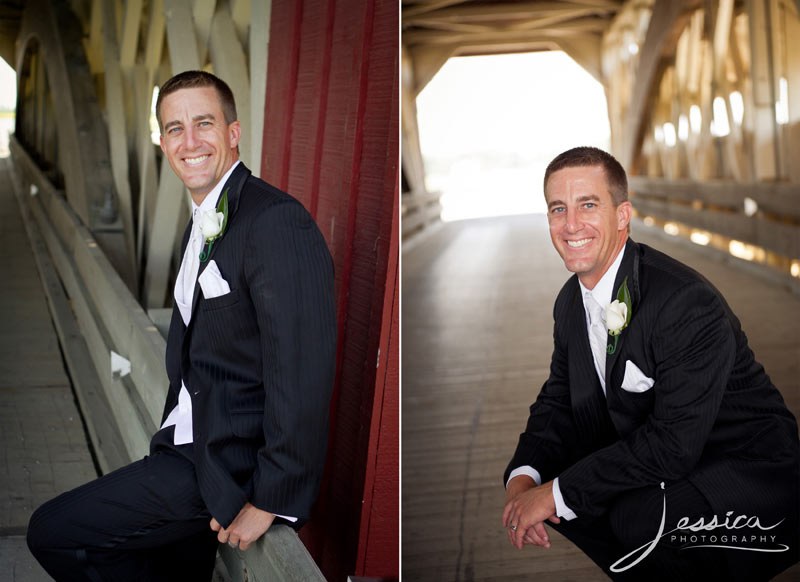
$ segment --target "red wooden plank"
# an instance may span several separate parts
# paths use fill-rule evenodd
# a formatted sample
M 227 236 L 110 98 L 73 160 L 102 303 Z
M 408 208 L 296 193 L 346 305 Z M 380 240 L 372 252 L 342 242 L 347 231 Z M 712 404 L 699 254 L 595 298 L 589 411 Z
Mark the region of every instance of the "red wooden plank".
M 265 129 L 264 160 L 265 176 L 300 199 L 313 213 L 334 256 L 339 322 L 336 381 L 331 409 L 331 438 L 321 493 L 312 518 L 300 535 L 329 580 L 345 579 L 348 574 L 398 576 L 398 494 L 399 396 L 397 365 L 396 316 L 397 258 L 399 254 L 398 215 L 398 6 L 389 0 L 274 0 Z M 380 536 L 393 521 L 394 539 Z M 379 347 L 388 360 L 376 370 Z
M 326 14 L 329 10 L 328 0 L 304 0 L 303 5 L 303 16 L 300 28 L 300 39 L 298 57 L 298 68 L 292 118 L 292 138 L 289 145 L 290 149 L 287 191 L 302 200 L 310 212 L 315 215 L 313 196 L 314 152 L 320 137 L 320 127 L 318 122 L 325 97 L 321 89 L 325 57 L 325 53 L 330 43 L 326 38 Z
M 270 57 L 268 63 L 268 87 L 265 106 L 264 144 L 262 148 L 262 172 L 265 180 L 282 189 L 287 189 L 292 135 L 291 131 L 294 108 L 300 41 L 300 28 L 303 12 L 303 2 L 277 1 L 272 4 L 270 35 Z
M 320 196 L 319 218 L 330 214 L 338 277 L 339 325 L 338 375 L 334 391 L 335 413 L 331 420 L 332 436 L 328 458 L 327 490 L 322 492 L 321 507 L 326 508 L 325 543 L 321 553 L 315 556 L 327 576 L 333 579 L 343 579 L 354 571 L 358 541 L 364 461 L 360 445 L 365 429 L 361 416 L 364 388 L 349 378 L 362 369 L 366 358 L 363 348 L 370 328 L 360 325 L 355 314 L 365 309 L 351 302 L 351 282 L 358 197 L 358 170 L 362 145 L 360 125 L 363 121 L 365 83 L 363 35 L 370 18 L 370 3 L 338 1 L 336 7 L 331 79 L 327 120 L 332 127 L 326 138 L 330 137 L 330 160 L 326 160 L 320 179 L 320 193 L 331 192 L 324 201 Z
M 382 314 L 379 364 L 376 377 L 369 450 L 365 478 L 364 506 L 368 509 L 362 514 L 356 574 L 373 577 L 397 577 L 399 573 L 399 486 L 400 480 L 399 463 L 400 429 L 399 408 L 399 349 L 398 345 L 399 325 L 399 211 L 399 185 L 396 164 L 386 183 L 394 182 L 394 205 L 387 270 L 388 274 Z

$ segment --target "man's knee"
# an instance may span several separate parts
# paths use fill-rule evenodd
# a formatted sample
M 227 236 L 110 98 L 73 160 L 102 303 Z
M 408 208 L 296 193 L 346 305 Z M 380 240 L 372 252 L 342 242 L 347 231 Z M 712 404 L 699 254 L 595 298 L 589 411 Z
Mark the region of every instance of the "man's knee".
M 63 531 L 69 525 L 61 522 L 57 508 L 54 504 L 55 500 L 51 500 L 39 507 L 32 515 L 29 521 L 26 536 L 27 545 L 32 553 L 38 557 L 41 552 L 57 545 L 56 540 L 58 533 Z
M 621 545 L 627 549 L 634 549 L 653 540 L 657 533 L 661 522 L 663 510 L 663 491 L 654 487 L 627 492 L 611 505 L 608 512 L 608 521 L 613 534 Z

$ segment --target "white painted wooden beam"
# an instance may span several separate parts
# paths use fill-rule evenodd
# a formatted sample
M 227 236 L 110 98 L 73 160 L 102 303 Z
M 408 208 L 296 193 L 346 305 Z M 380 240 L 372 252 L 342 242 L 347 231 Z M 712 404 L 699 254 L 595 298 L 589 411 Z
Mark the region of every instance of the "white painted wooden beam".
M 730 41 L 730 35 L 733 11 L 733 0 L 719 0 L 718 8 L 716 16 L 713 45 L 714 49 L 715 75 L 715 79 L 720 79 L 725 73 L 725 65 L 728 54 Z
M 197 49 L 197 38 L 194 30 L 192 9 L 190 0 L 163 0 L 165 13 L 169 54 L 173 74 L 188 70 L 197 70 L 201 68 Z
M 247 166 L 251 166 L 251 142 L 247 134 L 251 129 L 251 108 L 250 87 L 245 53 L 237 38 L 233 21 L 229 11 L 226 6 L 218 6 L 212 23 L 209 47 L 211 56 L 211 60 L 215 73 L 228 83 L 235 97 L 237 106 L 237 114 L 243 130 L 243 138 L 239 143 L 240 157 Z
M 216 7 L 216 0 L 194 0 L 193 14 L 198 46 L 198 54 L 201 65 L 205 65 L 208 59 L 208 45 L 210 34 L 211 24 Z
M 640 148 L 644 122 L 651 93 L 657 80 L 655 76 L 660 64 L 663 48 L 676 20 L 684 7 L 683 1 L 655 2 L 644 42 L 639 54 L 638 66 L 635 75 L 631 97 L 625 117 L 625 138 L 622 144 L 622 153 L 620 161 L 623 167 L 630 169 L 634 161 L 635 152 Z
M 151 137 L 150 120 L 152 93 L 152 86 L 149 80 L 150 76 L 145 65 L 135 65 L 133 73 L 134 100 L 136 115 L 135 119 L 136 127 L 136 149 L 139 168 L 139 200 L 136 256 L 140 271 L 145 258 L 144 251 L 150 238 L 156 199 L 158 190 L 155 153 Z
M 242 44 L 246 46 L 248 42 L 248 33 L 250 28 L 251 8 L 251 0 L 230 0 L 230 14 L 239 39 Z M 262 0 L 256 0 L 257 4 L 262 2 Z
M 418 22 L 418 26 L 446 31 L 472 33 L 490 32 L 495 28 L 493 25 L 480 23 L 466 23 L 448 20 L 428 19 L 421 18 Z
M 402 153 L 401 157 L 403 174 L 409 187 L 412 191 L 425 192 L 425 173 L 423 160 L 420 147 L 416 101 L 417 92 L 416 87 L 415 70 L 411 55 L 405 47 L 401 47 L 401 127 L 402 137 L 401 141 Z
M 251 21 L 249 39 L 249 48 L 251 123 L 249 130 L 251 137 L 250 169 L 254 175 L 260 177 L 261 173 L 263 138 L 269 50 L 271 11 L 272 0 L 255 1 L 251 7 Z
M 123 71 L 131 70 L 135 62 L 138 46 L 139 33 L 143 9 L 142 8 L 142 0 L 127 0 L 125 7 L 125 13 L 123 22 L 120 49 L 120 65 Z
M 112 173 L 117 194 L 118 211 L 122 221 L 128 258 L 133 274 L 137 274 L 135 235 L 134 231 L 132 201 L 129 180 L 129 164 L 124 106 L 123 81 L 120 65 L 115 12 L 116 12 L 115 0 L 103 0 L 102 12 L 103 50 L 105 57 L 105 94 Z
M 148 22 L 148 28 L 146 36 L 145 59 L 145 64 L 147 72 L 147 84 L 152 86 L 156 69 L 161 65 L 164 40 L 165 24 L 165 16 L 162 0 L 151 0 Z
M 418 4 L 415 6 L 403 9 L 402 14 L 403 23 L 411 22 L 411 19 L 416 16 L 427 13 L 450 6 L 461 3 L 464 0 L 438 0 L 438 1 L 425 4 Z
M 595 16 L 597 15 L 597 11 L 590 8 L 576 8 L 557 9 L 545 12 L 533 14 L 531 18 L 514 23 L 508 26 L 509 31 L 514 31 L 538 29 L 553 26 L 558 26 L 563 23 L 576 19 Z
M 600 35 L 591 35 L 587 34 L 576 37 L 560 39 L 556 42 L 566 53 L 599 82 L 603 83 L 601 64 L 602 42 Z
M 775 81 L 773 72 L 772 33 L 768 9 L 769 1 L 751 0 L 746 3 L 750 22 L 751 56 L 751 73 L 753 93 L 753 175 L 758 180 L 772 180 L 779 176 L 779 156 L 777 136 L 778 130 L 775 117 Z
M 444 6 L 434 11 L 427 10 L 424 18 L 451 19 L 463 22 L 478 21 L 493 21 L 506 20 L 513 22 L 529 20 L 533 17 L 547 17 L 552 14 L 565 10 L 565 6 L 569 9 L 569 5 L 563 2 L 550 2 L 529 1 L 525 2 L 497 2 L 481 4 L 466 4 L 459 6 Z M 415 24 L 415 18 L 411 8 L 403 12 L 403 23 L 405 27 Z M 592 13 L 612 16 L 616 9 L 596 8 L 591 10 Z M 579 6 L 578 10 L 586 10 Z
M 428 46 L 413 48 L 408 48 L 408 53 L 410 57 L 414 73 L 414 78 L 415 84 L 413 88 L 413 97 L 416 98 L 419 94 L 441 68 L 450 57 L 455 55 L 458 48 L 455 44 L 448 46 Z
M 103 0 L 92 0 L 91 16 L 89 30 L 89 39 L 86 48 L 87 58 L 92 74 L 98 74 L 103 72 L 103 58 L 102 17 L 102 4 Z
M 788 150 L 786 158 L 793 161 L 800 160 L 800 19 L 795 15 L 790 15 L 785 19 L 786 33 L 787 83 L 789 118 L 787 128 L 787 144 Z M 800 183 L 800 163 L 790 163 L 788 176 L 791 182 L 796 184 Z M 800 6 L 796 12 L 800 13 Z
M 591 18 L 587 18 L 564 23 L 559 26 L 528 31 L 516 31 L 510 32 L 504 27 L 499 26 L 489 31 L 473 33 L 427 30 L 412 30 L 403 34 L 403 41 L 407 46 L 428 45 L 457 44 L 462 45 L 490 42 L 503 42 L 507 44 L 528 39 L 533 35 L 555 39 L 589 33 L 603 33 L 607 27 L 607 22 Z
M 178 230 L 186 226 L 177 224 L 181 205 L 185 203 L 184 186 L 167 162 L 162 160 L 158 190 L 151 228 L 146 252 L 147 260 L 142 296 L 146 309 L 163 307 L 170 282 L 169 278 L 170 264 Z

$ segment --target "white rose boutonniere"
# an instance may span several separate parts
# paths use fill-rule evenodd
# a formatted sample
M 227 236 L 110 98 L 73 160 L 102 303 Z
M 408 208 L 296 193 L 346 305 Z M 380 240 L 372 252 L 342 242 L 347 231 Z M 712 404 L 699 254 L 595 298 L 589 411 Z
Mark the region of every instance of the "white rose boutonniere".
M 626 325 L 627 305 L 617 300 L 615 300 L 606 307 L 606 322 L 609 334 L 613 336 L 619 335 L 619 334 Z
M 606 307 L 606 323 L 609 335 L 614 336 L 614 344 L 607 346 L 607 352 L 609 355 L 615 353 L 619 336 L 629 323 L 631 318 L 632 310 L 632 300 L 627 285 L 627 275 L 617 293 L 617 298 Z
M 207 210 L 202 219 L 201 230 L 206 243 L 217 238 L 221 231 L 224 218 L 224 214 L 213 210 Z
M 207 211 L 203 216 L 201 224 L 201 232 L 204 238 L 205 243 L 204 248 L 199 256 L 201 262 L 207 261 L 210 256 L 214 241 L 222 237 L 226 228 L 228 220 L 228 208 L 227 193 L 230 188 L 226 188 L 222 195 L 215 211 L 211 210 Z

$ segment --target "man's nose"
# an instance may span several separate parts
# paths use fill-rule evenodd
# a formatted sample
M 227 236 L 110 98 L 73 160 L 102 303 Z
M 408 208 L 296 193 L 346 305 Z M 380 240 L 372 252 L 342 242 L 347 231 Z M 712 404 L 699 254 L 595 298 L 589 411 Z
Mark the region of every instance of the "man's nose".
M 194 127 L 188 127 L 184 133 L 184 139 L 185 137 L 184 146 L 188 149 L 192 149 L 197 145 L 199 141 Z
M 568 232 L 572 233 L 577 231 L 582 228 L 582 224 L 576 210 L 568 208 L 565 212 L 566 212 L 566 227 Z

